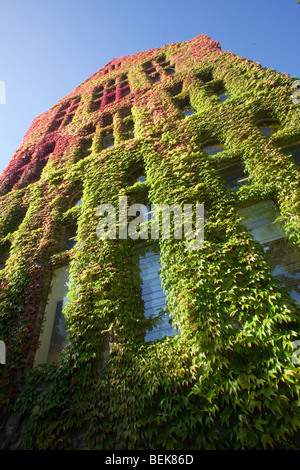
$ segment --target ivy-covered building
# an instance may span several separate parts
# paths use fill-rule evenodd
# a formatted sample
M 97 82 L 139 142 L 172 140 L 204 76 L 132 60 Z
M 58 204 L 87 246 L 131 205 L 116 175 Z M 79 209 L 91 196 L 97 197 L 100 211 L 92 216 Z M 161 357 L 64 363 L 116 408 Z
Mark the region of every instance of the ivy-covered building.
M 293 85 L 297 79 L 220 49 L 220 44 L 201 34 L 192 40 L 115 59 L 34 120 L 0 180 L 0 244 L 1 252 L 0 339 L 6 355 L 0 366 L 1 449 L 182 449 L 276 449 L 297 447 L 297 431 L 299 427 L 299 368 L 296 346 L 299 339 L 300 259 L 300 109 Z M 99 238 L 99 205 L 108 204 L 118 207 L 121 196 L 134 205 L 205 205 L 204 241 L 200 249 L 187 250 L 184 238 Z

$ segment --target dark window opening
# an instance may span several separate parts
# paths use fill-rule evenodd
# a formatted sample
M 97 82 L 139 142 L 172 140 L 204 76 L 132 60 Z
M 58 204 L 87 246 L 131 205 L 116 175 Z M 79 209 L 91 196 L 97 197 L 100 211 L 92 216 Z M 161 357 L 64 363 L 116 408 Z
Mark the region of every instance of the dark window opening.
M 63 128 L 64 127 L 71 123 L 75 115 L 75 113 L 73 114 L 67 114 L 67 115 L 62 124 Z
M 109 114 L 106 114 L 102 116 L 101 121 L 101 125 L 102 127 L 106 127 L 112 125 L 113 123 L 113 115 Z
M 171 66 L 167 68 L 166 67 L 165 72 L 168 74 L 166 75 L 173 76 L 175 75 L 175 67 L 173 66 Z
M 5 267 L 5 265 L 8 259 L 9 258 L 11 245 L 10 242 L 7 242 L 0 246 L 0 270 L 4 269 Z
M 157 58 L 156 61 L 157 63 L 161 64 L 165 62 L 166 61 L 166 57 L 165 54 L 163 54 Z
M 300 144 L 296 144 L 298 145 L 295 145 L 283 148 L 280 150 L 286 155 L 290 155 L 296 164 L 300 166 Z
M 190 102 L 190 98 L 191 97 L 187 96 L 185 98 L 179 99 L 174 98 L 174 103 L 177 104 L 183 115 L 185 117 L 189 116 L 195 113 L 195 111 L 192 106 Z
M 90 106 L 90 111 L 95 111 L 99 109 L 101 107 L 102 99 L 98 99 L 94 101 L 93 101 Z
M 167 91 L 172 97 L 177 95 L 181 93 L 182 91 L 183 84 L 184 83 L 180 82 L 175 84 L 171 87 L 169 87 L 168 86 Z
M 128 75 L 125 73 L 123 73 L 120 77 L 120 82 L 124 82 L 126 81 L 127 83 L 128 79 Z
M 134 137 L 134 124 L 133 120 L 129 120 L 124 126 L 124 137 L 127 139 L 133 139 Z
M 161 79 L 159 72 L 154 72 L 156 73 L 153 73 L 150 75 L 149 76 L 153 84 L 154 83 L 158 83 L 162 80 Z
M 154 68 L 153 65 L 152 61 L 147 61 L 149 62 L 144 63 L 142 66 L 145 71 L 150 70 L 148 69 L 152 69 Z
M 92 102 L 90 106 L 90 109 L 91 111 L 95 111 L 99 109 L 101 105 L 103 96 L 103 91 L 104 89 L 102 85 L 101 85 L 99 86 L 98 86 L 94 89 L 93 94 Z
M 127 87 L 120 89 L 120 98 L 124 98 L 126 96 L 130 94 L 130 90 L 129 86 L 125 86 Z
M 94 133 L 96 129 L 96 126 L 92 123 L 84 127 L 83 132 L 84 135 L 89 135 Z
M 65 250 L 69 250 L 73 249 L 76 244 L 77 230 L 77 225 L 72 225 L 68 227 L 67 226 L 65 233 L 64 244 L 63 242 Z
M 131 115 L 131 107 L 125 107 L 120 110 L 120 115 L 121 119 L 123 119 Z
M 77 154 L 77 158 L 80 159 L 87 158 L 85 157 L 89 156 L 92 150 L 93 138 L 91 137 L 89 138 L 81 139 L 79 144 L 79 148 Z
M 207 83 L 213 80 L 213 75 L 212 70 L 206 70 L 204 71 L 198 72 L 196 75 L 199 80 L 204 83 Z
M 106 94 L 109 95 L 115 92 L 116 90 L 116 86 L 114 85 L 115 86 L 108 87 L 106 90 Z
M 97 99 L 102 97 L 103 95 L 103 93 L 104 89 L 102 85 L 101 85 L 99 86 L 98 86 L 94 89 L 93 94 L 93 99 Z
M 72 120 L 78 107 L 80 103 L 81 99 L 80 97 L 74 97 L 68 102 L 63 104 L 54 119 L 48 130 L 48 132 L 53 132 L 59 129 L 62 124 L 65 128 L 65 126 L 69 124 Z
M 33 156 L 33 157 L 23 173 L 19 181 L 16 185 L 16 187 L 21 188 L 26 186 L 34 182 L 38 181 L 46 164 L 47 164 L 49 155 L 54 152 L 56 144 L 54 141 L 50 143 L 46 144 L 44 148 L 40 152 Z
M 106 97 L 106 104 L 110 104 L 115 101 L 116 97 L 115 93 L 111 93 L 113 94 L 108 94 Z
M 102 149 L 105 149 L 114 147 L 114 138 L 113 133 L 105 134 L 102 140 Z
M 249 179 L 249 175 L 248 174 L 241 165 L 242 164 L 235 164 L 228 167 L 219 170 L 219 172 L 221 176 L 225 181 L 228 188 L 234 191 L 238 191 L 242 186 L 246 185 Z

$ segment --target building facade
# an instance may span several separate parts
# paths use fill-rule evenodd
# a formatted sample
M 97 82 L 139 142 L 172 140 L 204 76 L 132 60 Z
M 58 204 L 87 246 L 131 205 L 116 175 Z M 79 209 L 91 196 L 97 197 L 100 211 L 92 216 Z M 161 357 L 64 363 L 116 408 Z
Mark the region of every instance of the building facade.
M 0 254 L 1 258 L 0 335 L 6 358 L 0 366 L 1 449 L 146 449 L 151 450 L 295 448 L 299 424 L 298 361 L 300 278 L 300 171 L 300 108 L 295 91 L 295 78 L 222 50 L 217 42 L 203 35 L 192 40 L 115 59 L 34 121 L 0 180 Z M 174 232 L 174 207 L 204 207 L 202 246 L 187 249 L 187 240 Z M 169 236 L 152 236 L 154 206 L 169 206 Z M 129 208 L 125 220 L 119 201 L 126 201 Z M 107 237 L 98 235 L 105 226 Z

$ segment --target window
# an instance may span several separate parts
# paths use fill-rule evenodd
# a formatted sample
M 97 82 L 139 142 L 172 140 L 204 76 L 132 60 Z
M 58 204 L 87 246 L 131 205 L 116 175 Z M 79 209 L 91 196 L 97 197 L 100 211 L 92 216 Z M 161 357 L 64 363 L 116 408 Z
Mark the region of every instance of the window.
M 230 94 L 223 93 L 219 95 L 219 100 L 220 98 L 221 102 L 225 102 L 226 100 L 230 98 Z
M 113 115 L 109 114 L 106 114 L 101 117 L 101 125 L 102 127 L 106 127 L 112 125 L 113 123 Z
M 183 84 L 182 82 L 179 82 L 167 88 L 167 91 L 171 97 L 175 96 L 181 93 L 182 92 Z
M 260 127 L 260 131 L 267 136 L 269 136 L 270 137 L 273 133 L 273 129 L 270 127 L 264 126 L 266 127 Z
M 165 294 L 162 288 L 159 273 L 160 268 L 159 253 L 154 247 L 150 249 L 141 247 L 136 251 L 139 259 L 140 274 L 142 282 L 142 297 L 144 304 L 144 313 L 146 318 L 160 318 L 158 324 L 151 330 L 146 332 L 145 341 L 153 341 L 157 339 L 161 339 L 167 336 L 173 336 L 178 333 L 178 332 L 171 323 L 171 320 L 167 311 L 166 310 L 166 301 Z
M 135 138 L 135 127 L 131 112 L 131 106 L 127 106 L 127 107 L 120 110 L 119 115 L 121 121 L 119 130 L 119 138 L 122 142 L 123 141 Z
M 190 109 L 186 109 L 184 112 L 184 116 L 187 117 L 192 115 L 196 113 L 195 112 L 193 108 L 188 108 Z
M 154 72 L 156 73 L 150 75 L 152 83 L 159 83 L 161 80 L 160 74 L 158 72 Z
M 65 244 L 66 250 L 70 250 L 76 245 L 77 227 L 76 225 L 72 225 L 72 226 L 67 227 L 66 231 L 66 235 Z
M 78 161 L 87 157 L 91 154 L 92 151 L 93 139 L 92 137 L 85 137 L 87 138 L 80 139 L 78 147 L 75 156 L 74 154 L 75 160 L 76 161 Z
M 48 132 L 52 132 L 58 130 L 62 125 L 63 127 L 67 125 L 72 121 L 76 111 L 79 105 L 81 100 L 79 96 L 76 97 L 72 98 L 68 101 L 69 102 L 63 104 L 60 108 L 48 130 Z
M 179 107 L 184 117 L 187 117 L 194 114 L 195 112 L 190 102 L 190 97 L 188 96 L 183 97 L 185 98 L 173 98 L 174 103 Z
M 238 209 L 238 212 L 245 221 L 245 225 L 251 232 L 255 240 L 259 241 L 262 244 L 275 240 L 281 239 L 285 237 L 285 233 L 283 229 L 281 221 L 274 222 L 280 215 L 273 201 L 267 200 L 246 207 Z
M 69 284 L 69 265 L 56 270 L 53 277 L 49 296 L 45 311 L 45 315 L 43 329 L 40 339 L 40 346 L 36 353 L 35 362 L 36 365 L 48 362 L 56 362 L 58 359 L 60 354 L 66 345 L 67 334 L 63 310 L 68 300 Z
M 204 151 L 207 155 L 211 156 L 216 154 L 225 150 L 224 147 L 222 147 L 218 145 L 210 145 L 212 146 L 207 146 L 203 148 Z
M 103 97 L 103 95 L 104 87 L 101 85 L 95 88 L 93 92 L 92 101 L 90 105 L 90 111 L 95 111 L 99 109 L 101 105 Z
M 265 135 L 269 137 L 270 137 L 277 131 L 279 126 L 279 122 L 270 117 L 271 118 L 266 118 L 262 120 L 257 121 L 256 124 L 261 132 Z
M 121 99 L 125 97 L 130 94 L 130 90 L 129 86 L 124 86 L 124 87 L 119 89 L 119 98 L 121 98 Z
M 300 255 L 294 251 L 294 248 L 288 245 L 282 223 L 275 220 L 279 217 L 279 212 L 272 200 L 260 202 L 244 208 L 238 209 L 239 214 L 244 218 L 244 223 L 251 232 L 255 240 L 259 241 L 263 245 L 267 258 L 274 269 L 272 274 L 277 277 L 282 285 L 288 289 L 291 297 L 300 305 Z
M 107 105 L 115 101 L 116 97 L 115 92 L 111 92 L 113 93 L 107 93 L 105 103 Z
M 138 176 L 137 182 L 145 182 L 146 181 L 146 177 L 144 176 L 140 176 L 139 178 Z
M 102 140 L 102 148 L 105 149 L 114 147 L 114 138 L 113 133 L 109 133 L 105 135 L 104 136 Z
M 292 247 L 288 245 L 285 239 L 278 239 L 264 244 L 264 250 L 270 262 L 274 269 L 273 274 L 275 276 L 280 280 L 281 284 L 288 289 L 291 297 L 300 305 L 300 256 L 296 253 Z
M 11 245 L 10 242 L 7 242 L 0 246 L 0 270 L 4 269 L 5 267 L 6 262 L 8 259 L 9 258 Z
M 202 81 L 200 82 L 207 83 L 213 80 L 213 75 L 212 70 L 204 70 L 202 71 L 197 73 L 197 78 Z
M 238 191 L 243 185 L 247 184 L 249 177 L 247 173 L 240 164 L 235 164 L 228 167 L 219 170 L 221 176 L 225 181 L 227 185 L 228 188 L 234 191 Z
M 56 144 L 55 142 L 47 143 L 43 148 L 33 155 L 31 160 L 26 167 L 23 172 L 18 182 L 15 186 L 17 188 L 22 188 L 26 186 L 39 180 L 41 176 L 43 170 L 48 161 L 49 156 L 54 152 Z
M 116 101 L 124 98 L 131 93 L 130 86 L 127 78 L 127 74 L 123 73 L 118 78 L 109 80 L 102 88 L 101 95 L 101 104 L 100 102 L 102 108 Z M 104 94 L 104 98 L 102 103 L 103 92 Z
M 147 63 L 143 64 L 143 68 L 144 72 L 151 82 L 152 83 L 159 83 L 161 80 L 161 73 L 167 75 L 171 76 L 175 75 L 175 67 L 174 65 L 170 65 L 170 61 L 166 61 L 164 54 L 155 60 L 146 62 Z
M 286 155 L 290 155 L 293 159 L 296 164 L 300 166 L 300 144 L 295 145 L 291 146 L 282 149 L 282 152 Z
M 127 139 L 133 139 L 134 137 L 134 124 L 133 120 L 127 120 L 124 124 L 124 131 L 123 129 L 124 137 Z
M 165 70 L 166 74 L 170 76 L 174 76 L 175 74 L 175 67 L 173 66 L 172 66 L 165 68 Z

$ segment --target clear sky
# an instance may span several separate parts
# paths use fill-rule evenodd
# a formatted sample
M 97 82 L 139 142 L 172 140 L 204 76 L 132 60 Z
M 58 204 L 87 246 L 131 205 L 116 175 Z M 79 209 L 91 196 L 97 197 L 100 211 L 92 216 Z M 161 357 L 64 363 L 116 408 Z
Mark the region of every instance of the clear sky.
M 0 0 L 0 85 L 5 83 L 6 93 L 5 104 L 0 104 L 0 173 L 6 167 L 14 152 L 22 142 L 25 133 L 35 117 L 48 109 L 112 59 L 169 44 L 189 40 L 200 34 L 205 34 L 220 42 L 222 48 L 300 79 L 300 6 L 296 0 L 152 0 L 148 2 L 141 0 Z

